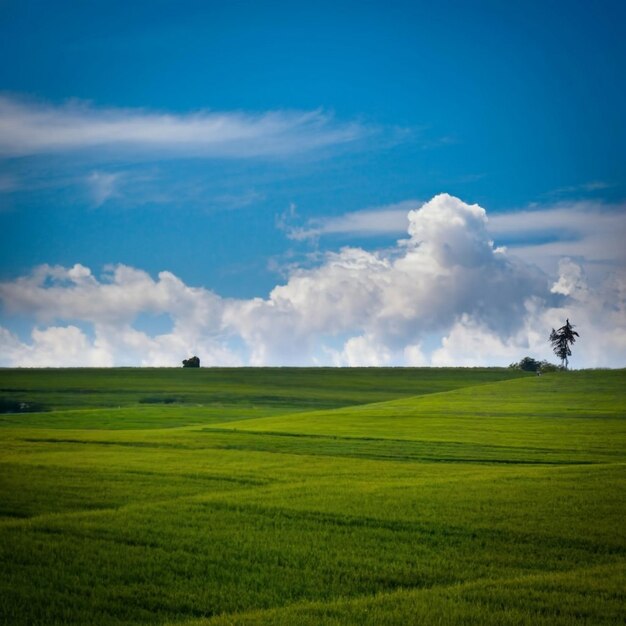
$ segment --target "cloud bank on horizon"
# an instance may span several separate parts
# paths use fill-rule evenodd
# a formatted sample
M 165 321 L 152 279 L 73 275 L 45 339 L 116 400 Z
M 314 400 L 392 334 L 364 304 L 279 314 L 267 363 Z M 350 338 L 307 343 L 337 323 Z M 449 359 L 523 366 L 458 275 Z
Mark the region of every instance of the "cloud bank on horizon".
M 593 238 L 548 250 L 559 261 L 556 274 L 533 262 L 529 249 L 510 250 L 494 245 L 494 233 L 532 223 L 524 213 L 501 215 L 489 221 L 484 208 L 441 193 L 422 205 L 413 202 L 391 208 L 404 212 L 408 236 L 391 248 L 376 250 L 348 246 L 325 254 L 318 266 L 293 268 L 285 283 L 274 287 L 266 298 L 225 298 L 205 288 L 188 286 L 171 272 L 161 271 L 156 279 L 140 269 L 122 265 L 110 267 L 99 278 L 87 267 L 38 266 L 28 275 L 0 284 L 0 299 L 7 314 L 32 321 L 28 340 L 0 327 L 0 366 L 108 366 L 117 365 L 178 366 L 183 358 L 196 353 L 205 365 L 332 365 L 336 366 L 429 365 L 505 365 L 526 355 L 555 361 L 546 337 L 569 316 L 582 335 L 572 358 L 573 367 L 622 366 L 626 363 L 626 282 L 621 245 L 605 247 L 600 280 L 586 281 L 587 272 L 598 270 L 597 243 Z M 315 233 L 353 227 L 360 220 L 373 230 L 378 216 L 372 213 L 347 217 L 332 224 L 314 224 Z M 623 233 L 623 220 L 613 223 L 609 213 L 600 215 L 600 229 L 613 229 L 616 242 Z M 141 328 L 145 316 L 167 318 L 169 328 L 151 332 Z M 573 214 L 548 213 L 545 227 Z

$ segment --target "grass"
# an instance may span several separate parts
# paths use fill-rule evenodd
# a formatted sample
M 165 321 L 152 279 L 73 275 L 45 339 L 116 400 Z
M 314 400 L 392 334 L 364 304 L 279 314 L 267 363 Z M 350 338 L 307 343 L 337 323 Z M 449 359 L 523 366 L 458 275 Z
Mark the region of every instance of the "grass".
M 301 368 L 220 368 L 182 369 L 155 368 L 135 369 L 128 368 L 102 369 L 0 369 L 0 399 L 39 404 L 47 409 L 115 407 L 138 403 L 157 404 L 196 404 L 218 406 L 266 406 L 296 410 L 312 408 L 327 409 L 448 390 L 482 382 L 491 382 L 523 376 L 523 372 L 491 368 L 433 370 L 425 367 L 419 370 L 404 368 L 357 368 L 342 370 L 340 377 L 334 368 L 305 369 Z
M 503 369 L 324 369 L 118 370 L 1 370 L 0 387 L 8 402 L 40 402 L 48 411 L 0 414 L 0 624 L 177 624 L 188 626 L 235 624 L 623 624 L 625 611 L 626 537 L 625 371 L 586 371 L 530 376 Z

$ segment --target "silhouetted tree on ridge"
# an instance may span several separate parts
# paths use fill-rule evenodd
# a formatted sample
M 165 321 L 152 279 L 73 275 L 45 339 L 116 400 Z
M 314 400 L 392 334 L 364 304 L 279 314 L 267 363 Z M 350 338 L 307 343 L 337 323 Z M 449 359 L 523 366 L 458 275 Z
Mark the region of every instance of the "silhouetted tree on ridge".
M 550 334 L 549 339 L 554 352 L 561 360 L 566 370 L 568 366 L 568 357 L 572 355 L 570 345 L 574 344 L 579 333 L 573 330 L 575 325 L 570 324 L 569 319 L 566 319 L 566 324 L 557 330 L 553 329 Z

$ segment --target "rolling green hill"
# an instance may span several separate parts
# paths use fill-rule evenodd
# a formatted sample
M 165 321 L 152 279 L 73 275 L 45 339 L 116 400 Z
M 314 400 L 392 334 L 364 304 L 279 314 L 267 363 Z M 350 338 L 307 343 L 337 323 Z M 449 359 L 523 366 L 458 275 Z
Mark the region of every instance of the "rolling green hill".
M 47 411 L 0 414 L 0 623 L 15 624 L 378 624 L 622 624 L 625 612 L 626 534 L 626 371 L 584 371 L 531 376 L 503 369 L 325 369 L 121 370 L 0 370 L 3 398 L 45 407 Z
M 0 400 L 37 403 L 44 409 L 115 407 L 139 404 L 151 405 L 176 404 L 212 406 L 267 406 L 275 410 L 284 409 L 333 408 L 449 390 L 480 383 L 511 379 L 529 375 L 518 370 L 491 368 L 456 369 L 406 368 L 355 368 L 339 370 L 332 368 L 214 368 L 189 369 L 153 368 L 69 369 L 0 369 Z

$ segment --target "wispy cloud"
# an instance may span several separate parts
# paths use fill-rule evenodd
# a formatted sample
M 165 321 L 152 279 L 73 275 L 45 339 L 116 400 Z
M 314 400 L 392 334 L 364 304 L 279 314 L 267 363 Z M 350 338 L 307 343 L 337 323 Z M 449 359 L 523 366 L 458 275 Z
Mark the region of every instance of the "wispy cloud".
M 554 189 L 545 194 L 546 197 L 571 196 L 592 194 L 595 192 L 603 191 L 614 186 L 614 185 L 605 181 L 595 180 L 580 184 L 565 186 Z
M 253 190 L 249 190 L 240 193 L 224 194 L 216 196 L 210 199 L 209 203 L 212 208 L 216 208 L 222 210 L 234 210 L 248 207 L 264 200 L 265 196 L 263 193 Z
M 584 202 L 564 203 L 543 207 L 489 216 L 489 232 L 500 242 L 505 243 L 510 250 L 536 263 L 543 265 L 556 262 L 561 257 L 566 256 L 583 258 L 588 262 L 597 263 L 622 264 L 626 263 L 626 204 L 611 204 Z
M 400 234 L 406 232 L 408 221 L 408 211 L 419 208 L 423 203 L 416 200 L 408 200 L 401 202 L 362 210 L 331 217 L 310 219 L 303 225 L 297 225 L 293 222 L 297 216 L 293 215 L 289 216 L 283 215 L 277 223 L 290 239 L 297 240 L 311 239 L 326 235 L 375 236 L 389 234 Z
M 148 154 L 156 150 L 172 155 L 237 158 L 286 156 L 332 146 L 354 142 L 373 132 L 372 128 L 358 122 L 340 122 L 330 114 L 320 110 L 306 111 L 272 111 L 260 113 L 198 111 L 187 113 L 158 112 L 142 109 L 102 108 L 85 102 L 69 101 L 59 105 L 34 102 L 6 95 L 0 97 L 0 156 L 9 157 L 64 153 L 81 150 L 96 149 L 120 151 Z
M 93 171 L 87 178 L 87 183 L 94 207 L 100 207 L 108 200 L 119 195 L 119 191 L 118 187 L 122 174 L 97 171 Z

